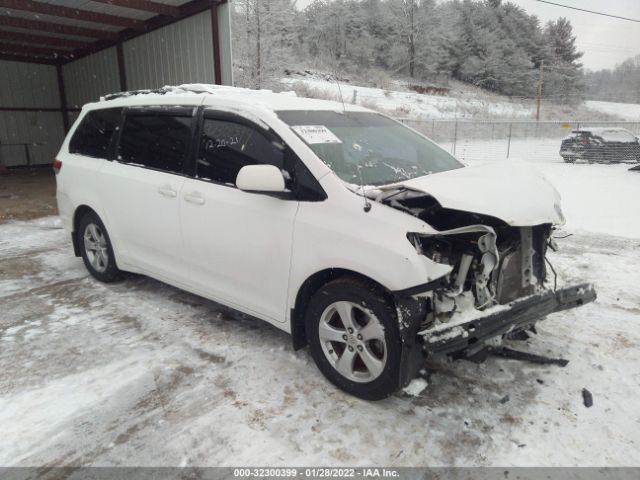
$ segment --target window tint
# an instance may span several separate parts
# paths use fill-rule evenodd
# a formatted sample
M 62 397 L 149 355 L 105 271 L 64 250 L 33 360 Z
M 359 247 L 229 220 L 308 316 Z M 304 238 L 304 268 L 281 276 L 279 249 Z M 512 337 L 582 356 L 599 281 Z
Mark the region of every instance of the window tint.
M 178 117 L 167 115 L 141 115 L 137 114 L 127 116 L 121 133 L 118 151 L 118 160 L 122 162 L 140 165 L 160 170 L 177 173 L 181 173 L 185 162 L 191 137 L 191 117 Z
M 86 114 L 77 128 L 70 141 L 69 148 L 69 152 L 92 157 L 106 158 L 112 136 L 119 126 L 122 112 L 122 108 L 111 108 L 91 111 Z
M 235 186 L 237 174 L 243 166 L 257 164 L 272 164 L 283 170 L 284 166 L 284 147 L 272 141 L 255 129 L 238 123 L 213 119 L 205 119 L 203 126 L 196 168 L 196 177 L 203 179 L 228 184 Z

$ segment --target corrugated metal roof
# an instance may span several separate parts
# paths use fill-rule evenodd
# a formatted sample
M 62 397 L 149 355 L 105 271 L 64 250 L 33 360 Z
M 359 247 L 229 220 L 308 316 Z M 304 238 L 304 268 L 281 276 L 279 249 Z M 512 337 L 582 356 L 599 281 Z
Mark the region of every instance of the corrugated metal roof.
M 69 35 L 59 33 L 48 35 L 50 34 L 44 34 L 41 32 L 34 32 L 28 31 L 24 29 L 8 26 L 0 25 L 0 31 L 20 33 L 35 34 L 43 36 L 50 36 L 55 38 L 84 41 L 88 38 Z M 31 45 L 40 45 L 45 46 L 48 44 L 45 42 L 35 42 Z
M 16 18 L 23 18 L 43 22 L 47 22 L 55 24 L 86 28 L 97 30 L 102 30 L 116 32 L 124 28 L 112 25 L 79 20 L 69 18 L 50 15 L 38 14 L 26 11 L 17 10 L 2 8 L 4 9 L 0 9 L 0 16 L 6 16 Z M 43 33 L 35 31 L 31 33 Z
M 0 32 L 4 32 L 0 45 L 0 55 L 5 58 L 13 56 L 53 61 L 68 54 L 72 50 L 67 46 L 60 46 L 45 41 L 41 38 L 27 38 L 24 34 L 45 37 L 78 40 L 86 43 L 86 47 L 78 50 L 91 51 L 95 44 L 112 44 L 117 38 L 117 32 L 139 30 L 136 25 L 126 26 L 127 21 L 140 22 L 139 31 L 144 32 L 144 23 L 158 16 L 157 12 L 116 5 L 100 0 L 39 0 L 22 5 L 17 1 L 0 1 Z M 183 0 L 154 0 L 150 2 L 174 7 L 181 7 L 194 2 Z M 78 14 L 82 19 L 71 18 L 62 12 L 56 12 L 55 8 L 64 9 L 77 9 Z M 119 18 L 87 19 L 88 14 L 108 15 Z M 43 22 L 47 25 L 37 24 L 20 24 L 26 20 L 31 21 Z M 46 13 L 36 13 L 30 9 L 44 8 Z M 67 31 L 69 27 L 89 30 Z M 13 33 L 23 34 L 13 38 L 7 34 Z M 202 7 L 207 8 L 207 2 L 198 2 Z M 100 32 L 106 32 L 104 38 L 100 37 Z M 68 15 L 76 15 L 69 10 Z M 64 31 L 59 31 L 57 25 Z
M 96 12 L 142 20 L 146 20 L 156 15 L 156 14 L 152 12 L 139 10 L 108 4 L 94 2 L 90 0 L 56 0 L 56 5 L 83 10 Z M 186 3 L 184 0 L 175 0 L 173 1 L 159 1 L 156 3 L 160 3 L 177 6 Z

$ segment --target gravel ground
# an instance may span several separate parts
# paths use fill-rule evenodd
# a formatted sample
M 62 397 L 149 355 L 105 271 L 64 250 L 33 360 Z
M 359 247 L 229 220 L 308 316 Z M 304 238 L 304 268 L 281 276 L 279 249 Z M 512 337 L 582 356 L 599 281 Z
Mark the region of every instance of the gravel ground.
M 55 204 L 55 177 L 53 171 L 49 166 L 43 168 L 10 170 L 5 173 L 0 172 L 0 224 L 14 220 L 22 220 L 57 214 L 57 208 Z

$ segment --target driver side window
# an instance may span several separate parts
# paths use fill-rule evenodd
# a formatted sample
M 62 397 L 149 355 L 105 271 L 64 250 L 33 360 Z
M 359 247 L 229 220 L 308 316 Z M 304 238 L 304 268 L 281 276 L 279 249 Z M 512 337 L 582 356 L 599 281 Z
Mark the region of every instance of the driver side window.
M 273 142 L 258 130 L 242 124 L 225 120 L 211 119 L 204 118 L 198 155 L 196 162 L 196 177 L 200 179 L 235 186 L 237 175 L 241 168 L 247 165 L 262 164 L 270 164 L 284 170 L 284 150 L 283 146 Z M 285 177 L 289 176 L 285 172 Z

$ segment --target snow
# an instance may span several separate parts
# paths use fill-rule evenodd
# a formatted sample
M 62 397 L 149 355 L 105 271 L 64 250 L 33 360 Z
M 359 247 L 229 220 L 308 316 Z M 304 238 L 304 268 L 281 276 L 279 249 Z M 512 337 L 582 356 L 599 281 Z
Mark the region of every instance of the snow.
M 452 328 L 484 317 L 502 312 L 511 308 L 510 305 L 495 305 L 483 310 L 469 309 L 454 313 L 450 320 L 439 324 L 431 328 L 418 332 L 421 334 L 428 334 L 427 341 L 432 343 L 459 336 L 460 330 L 456 329 L 449 331 Z M 438 334 L 441 332 L 447 332 L 443 334 Z
M 617 116 L 629 121 L 640 121 L 640 104 L 621 103 L 601 101 L 595 101 L 591 100 L 585 102 L 586 106 L 590 109 Z
M 640 179 L 637 173 L 628 171 L 630 165 L 592 165 L 584 164 L 568 165 L 557 163 L 549 163 L 537 165 L 548 179 L 558 187 L 562 198 L 562 208 L 567 221 L 564 229 L 572 231 L 585 231 L 630 238 L 640 238 Z
M 366 111 L 361 106 L 347 104 L 347 105 L 334 101 L 297 97 L 294 92 L 285 92 L 275 93 L 270 90 L 255 90 L 225 86 L 198 84 L 186 84 L 178 86 L 166 86 L 156 90 L 146 90 L 135 93 L 127 92 L 110 97 L 102 97 L 99 102 L 85 104 L 82 108 L 90 110 L 98 108 L 157 105 L 211 106 L 243 115 L 259 124 L 263 124 L 263 118 L 265 111 L 290 110 L 331 110 Z
M 340 102 L 343 100 L 347 108 L 352 104 L 355 91 L 356 105 L 384 112 L 395 117 L 419 120 L 449 120 L 492 119 L 534 120 L 536 109 L 535 100 L 515 98 L 478 92 L 452 90 L 448 96 L 421 94 L 408 90 L 406 85 L 400 83 L 389 89 L 366 87 L 342 81 L 338 82 L 312 77 L 285 77 L 279 81 L 286 88 L 300 91 L 301 95 L 329 99 Z M 583 108 L 557 105 L 547 100 L 543 105 L 543 113 L 546 112 L 546 118 L 563 120 L 570 119 L 593 121 L 604 114 L 626 121 L 640 121 L 640 104 L 631 104 L 597 101 L 586 101 Z
M 419 377 L 412 380 L 403 390 L 407 394 L 411 396 L 418 397 L 428 386 L 428 382 L 423 378 Z
M 252 111 L 251 105 L 275 110 L 298 109 L 343 109 L 359 111 L 359 106 L 385 111 L 394 116 L 415 119 L 471 119 L 478 116 L 489 118 L 531 119 L 534 112 L 534 106 L 530 101 L 514 100 L 499 96 L 485 96 L 473 93 L 466 93 L 453 96 L 429 95 L 410 92 L 358 86 L 342 82 L 337 83 L 319 79 L 284 78 L 279 81 L 288 88 L 294 88 L 296 84 L 301 84 L 316 91 L 324 100 L 297 97 L 293 91 L 287 91 L 276 93 L 270 90 L 257 90 L 205 84 L 189 84 L 163 87 L 164 95 L 151 92 L 144 95 L 126 95 L 110 101 L 125 105 L 176 102 L 175 96 L 183 97 L 188 104 L 199 103 L 197 100 L 203 95 L 207 98 L 206 103 L 216 104 L 215 98 L 224 99 L 230 98 L 243 105 L 244 110 Z M 597 101 L 586 101 L 585 106 L 592 111 L 605 113 L 631 121 L 640 121 L 640 105 Z M 352 104 L 354 91 L 356 95 L 356 105 Z
M 560 191 L 562 210 L 567 220 L 564 230 L 571 231 L 582 231 L 631 238 L 640 238 L 640 200 L 639 175 L 635 172 L 629 172 L 629 164 L 589 164 L 583 163 L 567 164 L 558 159 L 554 161 L 541 155 L 538 162 L 530 162 Z M 486 163 L 485 157 L 479 156 L 480 160 L 467 160 L 470 165 Z M 502 159 L 501 162 L 511 162 L 517 159 Z
M 368 87 L 358 86 L 342 82 L 337 83 L 318 79 L 311 79 L 283 78 L 280 82 L 289 88 L 295 88 L 296 84 L 303 85 L 320 97 L 340 101 L 341 97 L 347 107 L 352 103 L 354 92 L 356 90 L 356 104 L 376 110 L 381 110 L 394 116 L 416 119 L 459 119 L 472 118 L 479 113 L 489 117 L 512 118 L 532 118 L 532 107 L 527 103 L 511 102 L 501 97 L 489 99 L 474 95 L 469 95 L 461 97 L 452 96 L 430 95 Z
M 557 159 L 535 164 L 560 190 L 567 223 L 557 234 L 560 251 L 549 256 L 563 283 L 595 282 L 598 299 L 585 307 L 551 315 L 528 342 L 514 342 L 511 347 L 570 360 L 565 369 L 490 357 L 485 364 L 435 361 L 428 365 L 428 379 L 415 379 L 406 391 L 380 402 L 365 402 L 338 391 L 319 374 L 307 350 L 293 352 L 288 335 L 267 324 L 150 279 L 134 276 L 119 284 L 104 285 L 89 278 L 80 260 L 74 257 L 68 237 L 56 217 L 0 225 L 0 426 L 0 466 L 57 464 L 107 466 L 309 465 L 554 466 L 623 466 L 640 464 L 640 370 L 640 299 L 638 261 L 640 246 L 640 174 L 627 171 L 628 165 L 567 165 Z M 584 407 L 581 392 L 584 387 L 593 393 L 594 407 Z M 468 158 L 469 163 L 487 160 Z
M 589 132 L 593 135 L 601 138 L 608 142 L 636 142 L 636 136 L 631 132 L 624 128 L 608 127 L 597 127 L 593 128 L 589 127 L 587 128 L 582 128 L 574 131 L 576 137 L 580 136 L 578 132 Z

